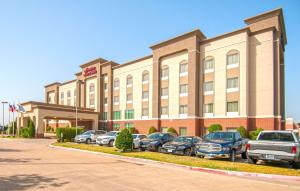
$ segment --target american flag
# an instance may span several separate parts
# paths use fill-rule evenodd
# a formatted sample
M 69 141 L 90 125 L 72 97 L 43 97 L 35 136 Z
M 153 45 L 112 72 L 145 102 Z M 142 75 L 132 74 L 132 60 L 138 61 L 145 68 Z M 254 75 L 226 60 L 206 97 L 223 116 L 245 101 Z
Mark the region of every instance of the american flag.
M 14 105 L 9 104 L 9 112 L 16 112 L 16 106 Z

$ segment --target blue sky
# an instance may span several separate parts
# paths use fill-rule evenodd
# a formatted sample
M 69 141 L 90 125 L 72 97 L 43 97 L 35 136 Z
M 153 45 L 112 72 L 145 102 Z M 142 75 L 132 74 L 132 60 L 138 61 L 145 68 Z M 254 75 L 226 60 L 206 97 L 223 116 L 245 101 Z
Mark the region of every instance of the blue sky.
M 5 100 L 16 103 L 31 100 L 44 101 L 44 85 L 56 81 L 66 81 L 74 78 L 73 74 L 79 71 L 79 65 L 98 57 L 123 63 L 152 53 L 148 46 L 189 31 L 198 28 L 208 37 L 212 37 L 244 27 L 243 19 L 267 11 L 280 7 L 283 8 L 288 40 L 285 53 L 286 75 L 286 113 L 288 117 L 293 117 L 300 122 L 299 77 L 300 67 L 299 58 L 300 0 L 286 0 L 282 1 L 270 0 L 262 0 L 240 1 L 234 0 L 220 1 L 188 1 L 171 0 L 157 1 L 143 0 L 121 1 L 109 0 L 105 1 L 79 0 L 75 1 L 69 0 L 30 1 L 0 0 L 0 69 L 1 73 L 0 94 L 0 100 Z M 2 125 L 2 106 L 0 112 L 0 121 Z

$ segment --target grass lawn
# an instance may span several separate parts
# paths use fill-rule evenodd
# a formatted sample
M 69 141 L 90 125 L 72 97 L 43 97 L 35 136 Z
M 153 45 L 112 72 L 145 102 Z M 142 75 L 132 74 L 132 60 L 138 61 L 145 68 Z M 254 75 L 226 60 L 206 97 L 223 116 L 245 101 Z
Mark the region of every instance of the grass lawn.
M 278 166 L 270 165 L 254 165 L 245 163 L 235 162 L 230 162 L 226 159 L 205 159 L 194 157 L 180 156 L 167 154 L 163 154 L 154 152 L 130 152 L 124 153 L 120 152 L 115 148 L 111 147 L 107 147 L 95 145 L 79 144 L 67 142 L 68 143 L 53 143 L 53 145 L 84 150 L 99 152 L 112 154 L 131 157 L 138 158 L 147 159 L 171 163 L 196 167 L 200 167 L 216 169 L 235 171 L 250 172 L 257 173 L 272 174 L 283 175 L 296 176 L 300 176 L 300 170 L 291 169 L 289 168 L 277 165 Z

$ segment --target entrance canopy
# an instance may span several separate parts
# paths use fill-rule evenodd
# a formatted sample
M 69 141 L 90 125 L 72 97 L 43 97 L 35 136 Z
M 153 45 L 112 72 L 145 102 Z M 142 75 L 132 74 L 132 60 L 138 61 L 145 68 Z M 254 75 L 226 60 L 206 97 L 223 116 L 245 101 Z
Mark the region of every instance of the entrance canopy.
M 76 107 L 63 105 L 43 103 L 44 102 L 37 102 L 31 101 L 20 104 L 24 107 L 25 111 L 26 112 L 19 114 L 17 122 L 19 127 L 26 127 L 28 119 L 31 119 L 34 123 L 36 130 L 36 137 L 43 137 L 45 129 L 45 121 L 50 119 L 59 120 L 66 120 L 75 121 L 77 115 L 78 122 L 82 121 L 86 121 L 90 122 L 91 127 L 87 127 L 93 129 L 98 129 L 99 113 L 94 111 L 94 109 L 85 108 L 77 107 L 77 113 L 76 111 Z

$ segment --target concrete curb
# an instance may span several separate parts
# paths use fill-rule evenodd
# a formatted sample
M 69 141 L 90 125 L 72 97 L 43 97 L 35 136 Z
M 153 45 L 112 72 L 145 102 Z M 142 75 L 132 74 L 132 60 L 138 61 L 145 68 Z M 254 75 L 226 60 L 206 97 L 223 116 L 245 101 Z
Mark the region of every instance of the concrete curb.
M 266 179 L 292 181 L 299 181 L 300 183 L 300 176 L 289 176 L 279 175 L 265 174 L 257 173 L 241 172 L 222 170 L 206 168 L 199 167 L 195 167 L 171 163 L 158 161 L 147 159 L 136 158 L 124 156 L 117 155 L 85 150 L 80 149 L 63 147 L 59 146 L 55 146 L 49 143 L 49 147 L 59 149 L 73 151 L 77 151 L 81 152 L 94 154 L 109 157 L 116 158 L 129 161 L 134 161 L 134 162 L 150 164 L 167 166 L 168 167 L 172 167 L 190 170 L 194 171 L 203 172 L 222 175 L 231 176 L 243 177 L 256 178 Z

